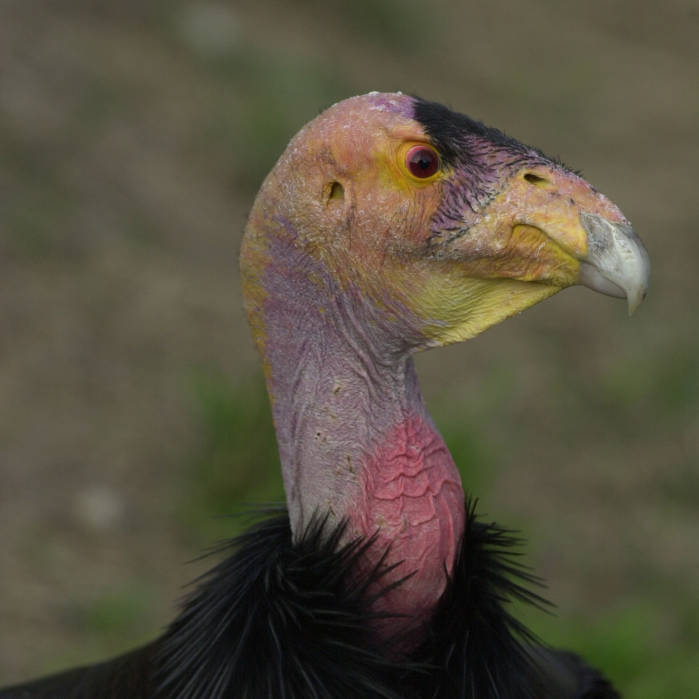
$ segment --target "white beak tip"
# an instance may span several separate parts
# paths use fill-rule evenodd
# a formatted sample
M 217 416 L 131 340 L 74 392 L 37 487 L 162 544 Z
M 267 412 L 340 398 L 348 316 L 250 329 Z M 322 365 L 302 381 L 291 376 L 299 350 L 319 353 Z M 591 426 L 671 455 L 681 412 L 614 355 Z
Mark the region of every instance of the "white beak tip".
M 583 212 L 580 216 L 581 222 L 588 235 L 588 253 L 580 263 L 580 283 L 602 293 L 627 299 L 628 311 L 631 316 L 646 297 L 650 278 L 650 262 L 648 254 L 641 240 L 628 223 L 615 223 L 595 214 Z

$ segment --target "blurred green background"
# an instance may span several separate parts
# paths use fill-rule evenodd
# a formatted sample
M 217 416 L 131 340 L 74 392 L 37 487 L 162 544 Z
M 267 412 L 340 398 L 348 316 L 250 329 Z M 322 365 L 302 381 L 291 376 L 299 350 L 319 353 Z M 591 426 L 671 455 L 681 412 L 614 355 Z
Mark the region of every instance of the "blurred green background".
M 561 2 L 557 1 L 421 2 L 410 0 L 185 2 L 181 1 L 0 0 L 0 649 L 0 684 L 115 653 L 154 636 L 172 615 L 183 585 L 211 562 L 186 563 L 209 545 L 237 531 L 239 521 L 225 517 L 244 503 L 277 500 L 283 495 L 264 389 L 242 312 L 236 256 L 247 211 L 261 180 L 296 129 L 332 102 L 368 90 L 403 90 L 446 103 L 562 158 L 620 205 L 647 244 L 653 263 L 652 293 L 631 320 L 623 303 L 582 289 L 569 290 L 470 342 L 418 358 L 426 398 L 484 514 L 527 533 L 527 559 L 549 582 L 548 596 L 559 606 L 555 618 L 527 611 L 527 620 L 546 640 L 577 650 L 604 668 L 630 698 L 695 697 L 699 679 L 699 320 L 698 308 L 699 10 L 695 0 Z

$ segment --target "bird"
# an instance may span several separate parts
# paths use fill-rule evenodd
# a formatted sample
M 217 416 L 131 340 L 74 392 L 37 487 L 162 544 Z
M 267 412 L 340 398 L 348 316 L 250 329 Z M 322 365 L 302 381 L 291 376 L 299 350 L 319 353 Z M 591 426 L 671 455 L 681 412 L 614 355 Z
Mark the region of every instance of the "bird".
M 240 255 L 243 302 L 265 376 L 280 457 L 286 505 L 264 509 L 249 530 L 218 548 L 221 560 L 199 580 L 172 622 L 156 640 L 119 657 L 0 690 L 1 699 L 75 698 L 274 699 L 607 699 L 620 696 L 610 681 L 574 653 L 549 647 L 513 615 L 512 601 L 546 607 L 539 580 L 519 559 L 520 535 L 479 516 L 475 495 L 465 493 L 457 467 L 421 396 L 414 364 L 415 353 L 465 340 L 576 283 L 626 300 L 631 314 L 646 296 L 651 268 L 645 247 L 620 209 L 564 163 L 439 103 L 408 94 L 371 92 L 333 104 L 298 131 L 262 184 L 247 220 Z

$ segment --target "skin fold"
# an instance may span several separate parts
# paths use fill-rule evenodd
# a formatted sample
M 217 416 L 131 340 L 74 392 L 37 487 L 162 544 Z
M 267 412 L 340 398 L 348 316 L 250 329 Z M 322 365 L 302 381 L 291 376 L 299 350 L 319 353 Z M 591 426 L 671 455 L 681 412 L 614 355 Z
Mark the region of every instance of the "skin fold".
M 619 209 L 580 177 L 536 150 L 441 106 L 403 95 L 372 93 L 336 104 L 299 131 L 263 184 L 250 215 L 240 256 L 246 311 L 263 364 L 274 417 L 292 531 L 301 532 L 315 513 L 328 513 L 331 522 L 348 521 L 346 537 L 377 537 L 365 558 L 365 566 L 394 566 L 384 582 L 407 578 L 397 590 L 380 598 L 376 609 L 402 615 L 408 640 L 428 622 L 452 571 L 465 527 L 463 489 L 455 464 L 421 397 L 412 359 L 414 352 L 471 338 L 491 326 L 573 284 L 585 282 L 608 293 L 612 285 L 629 297 L 643 297 L 648 281 L 647 255 Z M 602 227 L 596 227 L 595 253 L 590 253 L 590 222 L 600 220 L 627 242 L 635 257 L 615 268 L 608 250 L 603 269 L 598 262 Z M 405 158 L 417 145 L 428 149 L 440 159 L 436 173 L 424 178 L 412 173 Z M 580 272 L 587 267 L 598 271 L 604 283 Z
M 516 558 L 519 539 L 511 531 L 477 517 L 474 498 L 465 495 L 456 465 L 421 396 L 413 361 L 415 352 L 467 339 L 573 283 L 627 299 L 631 312 L 645 296 L 650 272 L 646 250 L 619 209 L 580 177 L 537 150 L 440 105 L 404 95 L 371 93 L 333 105 L 297 133 L 263 184 L 251 211 L 240 254 L 245 309 L 263 364 L 278 443 L 288 510 L 266 517 L 217 551 L 226 554 L 195 586 L 164 633 L 142 647 L 106 661 L 0 689 L 0 699 L 123 699 L 172 699 L 352 697 L 370 699 L 534 699 L 619 699 L 610 682 L 576 655 L 545 646 L 511 612 L 510 602 L 541 606 L 547 603 L 534 589 L 538 581 Z

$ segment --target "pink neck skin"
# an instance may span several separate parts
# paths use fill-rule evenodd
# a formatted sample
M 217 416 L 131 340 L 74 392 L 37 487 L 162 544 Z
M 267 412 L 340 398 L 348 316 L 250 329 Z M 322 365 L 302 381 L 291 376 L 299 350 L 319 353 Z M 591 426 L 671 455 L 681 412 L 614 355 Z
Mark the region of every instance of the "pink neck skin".
M 386 582 L 410 575 L 401 585 L 378 599 L 375 605 L 376 611 L 404 615 L 406 636 L 400 646 L 406 650 L 419 641 L 421 628 L 428 622 L 452 571 L 464 527 L 464 497 L 459 475 L 445 443 L 425 412 L 411 408 L 405 418 L 386 434 L 363 465 L 360 478 L 361 502 L 348 515 L 352 531 L 365 536 L 376 533 L 376 543 L 366 564 L 372 565 L 383 551 L 389 548 L 388 564 L 402 561 Z M 378 630 L 386 636 L 395 630 L 395 620 L 390 620 Z
M 263 309 L 265 341 L 261 349 L 265 361 L 293 536 L 299 536 L 315 513 L 329 513 L 331 526 L 345 519 L 349 524 L 346 538 L 378 536 L 364 563 L 372 567 L 390 547 L 385 564 L 401 564 L 381 581 L 384 585 L 405 577 L 412 576 L 375 603 L 375 610 L 404 616 L 403 622 L 391 621 L 390 630 L 414 631 L 429 621 L 452 570 L 464 530 L 464 498 L 460 478 L 447 447 L 428 414 L 418 386 L 411 355 L 419 334 L 413 326 L 396 329 L 398 314 L 377 310 L 363 294 L 334 288 L 330 275 L 290 246 L 280 245 L 267 268 L 262 279 L 267 296 Z M 319 291 L 318 278 L 326 280 L 325 293 Z

